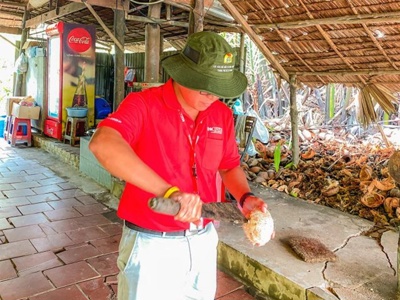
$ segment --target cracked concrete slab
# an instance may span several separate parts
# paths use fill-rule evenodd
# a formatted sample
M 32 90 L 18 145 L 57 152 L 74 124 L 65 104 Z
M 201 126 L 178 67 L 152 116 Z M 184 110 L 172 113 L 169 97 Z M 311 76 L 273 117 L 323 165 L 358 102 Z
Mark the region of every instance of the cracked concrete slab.
M 398 233 L 391 231 L 383 232 L 380 243 L 375 239 L 362 234 L 374 228 L 374 224 L 367 220 L 328 207 L 306 202 L 275 191 L 259 187 L 253 185 L 252 190 L 266 200 L 275 222 L 276 237 L 263 247 L 254 247 L 246 238 L 240 225 L 226 222 L 221 222 L 218 230 L 221 242 L 228 247 L 235 249 L 251 261 L 250 268 L 235 271 L 247 283 L 253 281 L 257 288 L 273 298 L 284 299 L 282 295 L 286 295 L 287 299 L 311 299 L 305 292 L 316 287 L 326 295 L 311 298 L 313 299 L 333 299 L 350 300 L 383 299 L 387 300 L 396 299 L 397 285 L 397 276 L 395 272 L 397 265 L 397 249 Z M 301 236 L 317 239 L 337 255 L 337 260 L 333 262 L 307 263 L 297 256 L 285 241 L 289 236 Z M 219 262 L 228 264 L 227 268 L 236 269 L 235 258 L 230 251 L 221 251 L 221 255 L 229 255 L 229 258 L 219 257 Z M 286 293 L 285 289 L 292 294 Z
M 328 264 L 325 274 L 326 278 L 330 283 L 331 288 L 336 292 L 340 299 L 391 299 L 395 299 L 396 293 L 397 278 L 387 257 L 375 239 L 365 236 L 358 236 L 350 239 L 347 244 L 336 252 L 338 259 L 334 264 Z M 354 297 L 358 294 L 362 294 L 357 297 Z

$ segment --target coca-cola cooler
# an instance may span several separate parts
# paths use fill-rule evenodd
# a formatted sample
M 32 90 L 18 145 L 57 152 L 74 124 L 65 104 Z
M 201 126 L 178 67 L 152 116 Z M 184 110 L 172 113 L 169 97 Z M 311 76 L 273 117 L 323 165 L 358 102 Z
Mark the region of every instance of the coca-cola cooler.
M 48 37 L 47 90 L 47 112 L 43 131 L 45 135 L 61 140 L 64 136 L 67 117 L 67 112 L 66 108 L 77 107 L 87 107 L 87 128 L 94 127 L 95 123 L 94 111 L 95 91 L 95 27 L 91 25 L 78 24 L 72 23 L 58 22 L 47 27 L 46 32 Z

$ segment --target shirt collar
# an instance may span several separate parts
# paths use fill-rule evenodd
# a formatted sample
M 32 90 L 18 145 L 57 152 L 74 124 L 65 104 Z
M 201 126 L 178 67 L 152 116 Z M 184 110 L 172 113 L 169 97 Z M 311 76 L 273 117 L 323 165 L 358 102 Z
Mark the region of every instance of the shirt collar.
M 173 85 L 173 81 L 174 80 L 170 79 L 164 84 L 163 93 L 163 98 L 166 105 L 168 107 L 172 109 L 179 110 L 181 109 L 181 106 L 177 98 Z

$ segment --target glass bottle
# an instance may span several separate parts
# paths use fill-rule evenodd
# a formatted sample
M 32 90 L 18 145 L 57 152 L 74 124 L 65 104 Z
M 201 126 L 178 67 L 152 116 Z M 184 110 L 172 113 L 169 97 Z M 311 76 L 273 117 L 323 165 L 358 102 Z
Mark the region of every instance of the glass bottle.
M 73 101 L 72 106 L 75 107 L 79 106 L 80 107 L 86 107 L 87 105 L 87 101 L 86 82 L 86 78 L 84 73 L 85 71 L 85 65 L 83 65 L 82 68 L 82 72 L 79 78 L 77 87 L 73 97 Z

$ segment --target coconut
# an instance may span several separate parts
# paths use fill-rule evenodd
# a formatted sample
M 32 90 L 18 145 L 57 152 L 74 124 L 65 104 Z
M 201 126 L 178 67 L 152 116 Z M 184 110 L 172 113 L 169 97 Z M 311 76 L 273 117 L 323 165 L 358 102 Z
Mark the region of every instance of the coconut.
M 266 244 L 270 240 L 272 235 L 274 231 L 274 224 L 273 219 L 269 211 L 265 212 L 265 213 L 259 210 L 255 210 L 250 213 L 250 218 L 247 223 L 243 224 L 243 228 L 246 235 L 249 240 L 253 245 L 257 245 L 262 246 Z

